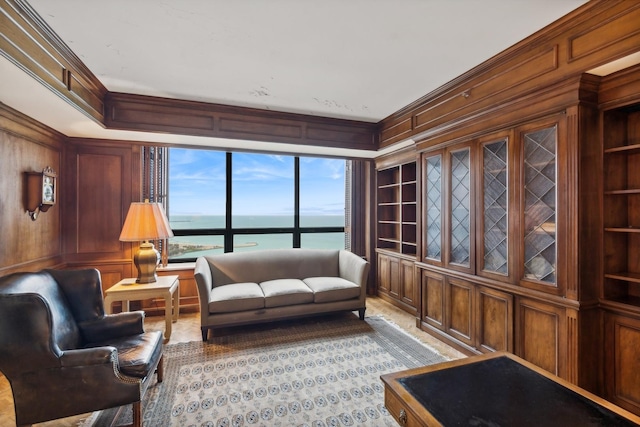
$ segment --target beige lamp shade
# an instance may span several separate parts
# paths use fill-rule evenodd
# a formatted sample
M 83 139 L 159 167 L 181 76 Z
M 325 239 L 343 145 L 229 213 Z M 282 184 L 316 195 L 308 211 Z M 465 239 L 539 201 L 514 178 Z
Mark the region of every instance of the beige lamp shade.
M 130 207 L 121 232 L 119 241 L 143 241 L 170 238 L 174 236 L 166 216 L 162 207 L 159 203 L 139 202 L 133 202 Z
M 160 255 L 153 245 L 149 240 L 165 239 L 174 236 L 164 211 L 161 205 L 157 203 L 135 202 L 131 204 L 120 235 L 119 241 L 142 241 L 141 245 L 134 255 L 134 263 L 138 272 L 137 283 L 152 283 L 157 281 L 156 269 L 160 259 Z

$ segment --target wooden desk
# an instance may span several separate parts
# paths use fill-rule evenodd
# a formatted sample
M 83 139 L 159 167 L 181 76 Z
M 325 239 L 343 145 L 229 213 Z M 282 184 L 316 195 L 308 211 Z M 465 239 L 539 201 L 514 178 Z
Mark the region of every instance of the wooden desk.
M 172 322 L 178 321 L 179 309 L 179 284 L 178 275 L 172 275 L 170 276 L 159 276 L 156 282 L 144 284 L 139 284 L 135 283 L 136 279 L 132 278 L 123 279 L 115 285 L 106 290 L 105 303 L 105 309 L 108 314 L 112 313 L 112 304 L 116 301 L 123 301 L 123 311 L 129 311 L 129 301 L 143 300 L 154 298 L 163 298 L 165 301 L 165 320 L 166 324 L 164 337 L 166 342 L 169 341 L 172 330 Z
M 385 385 L 385 406 L 401 426 L 452 426 L 456 425 L 537 427 L 542 426 L 636 426 L 640 424 L 640 418 L 617 406 L 547 372 L 509 353 L 498 352 L 384 375 L 380 377 Z

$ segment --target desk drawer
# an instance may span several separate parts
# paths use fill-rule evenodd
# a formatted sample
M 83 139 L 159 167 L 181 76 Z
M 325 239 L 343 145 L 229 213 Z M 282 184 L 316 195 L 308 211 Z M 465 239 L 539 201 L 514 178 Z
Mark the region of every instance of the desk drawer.
M 406 404 L 399 399 L 397 395 L 388 389 L 385 389 L 385 406 L 399 425 L 405 427 L 426 427 L 430 425 L 422 421 L 410 410 Z

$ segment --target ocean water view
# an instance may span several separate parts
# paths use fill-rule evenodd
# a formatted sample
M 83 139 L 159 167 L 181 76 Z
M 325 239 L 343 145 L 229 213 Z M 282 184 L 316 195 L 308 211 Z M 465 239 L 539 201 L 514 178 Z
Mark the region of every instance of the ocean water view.
M 200 236 L 177 236 L 169 240 L 169 258 L 175 260 L 224 253 L 224 235 L 202 235 Z M 234 252 L 266 249 L 293 248 L 293 233 L 287 233 L 283 234 L 235 234 L 234 239 Z M 225 229 L 225 217 L 221 215 L 171 215 L 169 219 L 170 225 L 173 230 L 200 229 Z M 232 225 L 233 229 L 253 228 L 294 227 L 294 220 L 292 215 L 264 215 L 260 216 L 233 216 Z M 345 245 L 345 233 L 301 233 L 301 247 L 319 249 L 343 249 Z M 300 227 L 344 227 L 344 215 L 311 215 L 300 217 Z

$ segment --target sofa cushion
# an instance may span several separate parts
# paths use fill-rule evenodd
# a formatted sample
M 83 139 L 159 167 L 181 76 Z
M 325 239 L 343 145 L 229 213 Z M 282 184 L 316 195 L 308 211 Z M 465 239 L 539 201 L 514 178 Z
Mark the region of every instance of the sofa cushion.
M 235 283 L 216 287 L 211 290 L 210 299 L 208 306 L 210 313 L 223 312 L 234 312 L 259 309 L 264 308 L 264 295 L 261 288 L 257 283 L 246 282 L 244 283 Z
M 358 298 L 360 295 L 360 287 L 354 283 L 339 277 L 313 277 L 304 279 L 304 283 L 314 291 L 314 303 L 323 303 Z
M 265 307 L 273 307 L 299 304 L 312 303 L 314 299 L 313 291 L 301 280 L 297 279 L 276 279 L 259 283 L 265 296 Z

